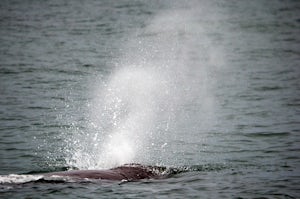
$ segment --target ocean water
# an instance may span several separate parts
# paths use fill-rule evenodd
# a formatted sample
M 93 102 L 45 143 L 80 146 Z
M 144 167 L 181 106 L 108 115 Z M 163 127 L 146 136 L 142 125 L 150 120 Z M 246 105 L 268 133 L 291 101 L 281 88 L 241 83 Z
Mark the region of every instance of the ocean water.
M 95 1 L 0 1 L 0 183 L 0 198 L 298 198 L 300 194 L 300 46 L 300 2 L 291 0 L 217 1 L 157 1 L 113 1 L 107 0 Z M 181 172 L 165 179 L 123 183 L 115 182 L 107 183 L 99 181 L 75 182 L 39 182 L 33 174 L 74 169 L 105 169 L 132 162 L 150 165 L 160 165 L 175 168 Z

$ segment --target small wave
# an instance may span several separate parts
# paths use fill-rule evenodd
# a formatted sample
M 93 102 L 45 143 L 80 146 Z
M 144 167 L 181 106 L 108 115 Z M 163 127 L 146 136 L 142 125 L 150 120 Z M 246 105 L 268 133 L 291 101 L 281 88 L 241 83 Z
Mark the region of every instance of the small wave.
M 256 132 L 254 133 L 250 133 L 245 135 L 245 136 L 250 137 L 283 137 L 288 136 L 291 134 L 288 132 Z
M 167 169 L 163 172 L 167 175 L 170 176 L 175 175 L 180 173 L 191 172 L 202 172 L 215 171 L 219 171 L 227 168 L 229 167 L 224 164 L 206 164 L 202 165 L 197 165 L 187 166 L 173 167 L 165 168 Z
M 24 183 L 36 181 L 43 178 L 43 175 L 21 175 L 15 174 L 11 174 L 9 175 L 1 175 L 0 178 L 0 184 L 22 184 Z
M 43 174 L 37 175 L 32 175 L 20 174 L 22 175 L 16 174 L 12 174 L 8 175 L 0 175 L 0 185 L 15 184 L 35 183 L 61 183 L 72 182 L 76 182 L 79 180 L 75 181 L 73 178 L 66 176 L 57 176 L 55 175 L 51 176 L 41 175 Z M 89 179 L 82 179 L 82 181 L 86 181 Z
M 268 91 L 279 90 L 283 89 L 283 87 L 277 86 L 262 86 L 260 87 L 254 88 L 254 90 L 259 91 Z

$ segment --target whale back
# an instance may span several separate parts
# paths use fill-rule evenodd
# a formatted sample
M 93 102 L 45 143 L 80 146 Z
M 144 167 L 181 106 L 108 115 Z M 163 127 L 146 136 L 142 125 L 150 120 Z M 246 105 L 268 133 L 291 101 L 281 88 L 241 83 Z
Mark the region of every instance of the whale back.
M 84 178 L 95 179 L 116 180 L 124 180 L 131 181 L 144 179 L 157 178 L 161 178 L 162 176 L 162 172 L 164 169 L 164 167 L 150 166 L 146 166 L 139 164 L 126 164 L 121 166 L 106 170 L 74 170 L 70 171 L 56 172 L 45 174 L 45 176 L 65 176 L 67 177 L 83 179 Z
M 126 177 L 127 180 L 135 180 L 144 179 L 155 178 L 159 178 L 161 173 L 158 172 L 154 167 L 150 166 L 146 166 L 138 164 L 125 164 L 125 165 L 110 169 L 112 171 L 114 171 L 125 177 Z

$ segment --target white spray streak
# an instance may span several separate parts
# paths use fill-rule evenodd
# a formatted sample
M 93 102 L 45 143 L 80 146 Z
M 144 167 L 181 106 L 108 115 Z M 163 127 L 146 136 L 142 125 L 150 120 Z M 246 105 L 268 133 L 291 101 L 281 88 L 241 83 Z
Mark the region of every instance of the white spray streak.
M 125 67 L 114 74 L 107 87 L 104 98 L 104 105 L 105 117 L 109 118 L 108 125 L 110 128 L 109 132 L 104 141 L 104 144 L 99 155 L 99 160 L 98 164 L 107 167 L 114 166 L 134 161 L 136 154 L 136 152 L 142 150 L 143 142 L 146 133 L 149 133 L 153 122 L 155 108 L 157 105 L 154 98 L 157 90 L 157 81 L 159 76 L 153 71 L 137 67 Z

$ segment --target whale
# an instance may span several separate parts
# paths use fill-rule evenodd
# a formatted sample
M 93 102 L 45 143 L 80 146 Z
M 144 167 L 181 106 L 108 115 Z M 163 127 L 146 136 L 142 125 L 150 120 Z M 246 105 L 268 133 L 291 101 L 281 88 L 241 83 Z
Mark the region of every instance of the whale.
M 53 177 L 57 176 L 62 177 L 68 177 L 74 179 L 96 179 L 100 180 L 121 181 L 135 181 L 145 179 L 158 179 L 163 178 L 165 177 L 164 172 L 166 171 L 166 167 L 156 166 L 148 166 L 139 164 L 131 163 L 132 164 L 127 164 L 109 169 L 93 170 L 75 170 L 55 172 L 48 173 L 44 174 L 44 176 L 49 177 Z

